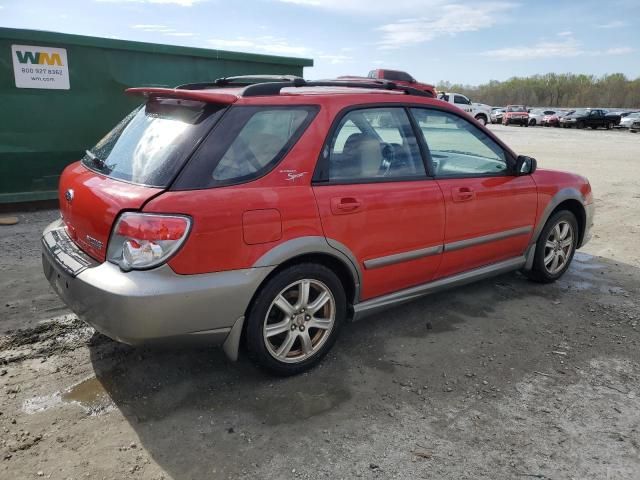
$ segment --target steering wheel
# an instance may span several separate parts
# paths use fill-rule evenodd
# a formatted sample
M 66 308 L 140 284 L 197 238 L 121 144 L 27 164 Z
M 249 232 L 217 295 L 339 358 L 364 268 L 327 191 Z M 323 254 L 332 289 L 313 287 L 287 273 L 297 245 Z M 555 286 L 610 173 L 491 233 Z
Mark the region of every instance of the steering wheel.
M 396 150 L 393 144 L 386 143 L 382 143 L 381 147 L 382 151 L 382 155 L 383 159 L 380 168 L 380 172 L 382 176 L 388 176 L 392 166 L 395 162 L 396 158 Z

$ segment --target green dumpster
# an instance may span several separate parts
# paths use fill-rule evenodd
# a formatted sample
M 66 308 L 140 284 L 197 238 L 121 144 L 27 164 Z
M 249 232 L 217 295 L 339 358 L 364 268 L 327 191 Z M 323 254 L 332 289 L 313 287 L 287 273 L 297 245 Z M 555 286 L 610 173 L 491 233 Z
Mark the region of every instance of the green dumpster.
M 124 95 L 122 90 L 134 86 L 174 86 L 185 83 L 210 81 L 220 77 L 247 74 L 290 74 L 302 76 L 304 67 L 313 65 L 314 60 L 135 42 L 31 30 L 0 28 L 0 203 L 7 203 L 51 199 L 55 198 L 59 175 L 66 165 L 81 158 L 85 149 L 91 147 L 141 100 Z

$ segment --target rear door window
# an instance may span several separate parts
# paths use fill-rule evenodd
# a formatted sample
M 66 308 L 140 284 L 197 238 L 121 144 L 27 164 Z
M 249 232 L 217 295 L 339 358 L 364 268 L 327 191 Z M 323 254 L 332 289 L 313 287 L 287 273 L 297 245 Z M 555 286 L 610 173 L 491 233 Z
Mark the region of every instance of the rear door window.
M 326 150 L 326 156 L 322 160 L 316 174 L 316 180 L 323 181 L 349 183 L 358 183 L 376 181 L 398 181 L 416 178 L 426 178 L 426 173 L 424 163 L 409 119 L 404 109 L 400 107 L 361 108 L 350 112 L 340 120 Z
M 310 106 L 235 106 L 230 109 L 200 147 L 176 182 L 176 189 L 192 189 L 235 184 L 252 180 L 266 174 L 277 165 L 295 143 L 315 116 L 318 108 Z
M 226 106 L 181 99 L 153 99 L 132 112 L 92 148 L 88 150 L 82 161 L 85 166 L 111 178 L 149 186 L 163 187 L 168 185 L 182 166 L 187 157 L 219 117 Z

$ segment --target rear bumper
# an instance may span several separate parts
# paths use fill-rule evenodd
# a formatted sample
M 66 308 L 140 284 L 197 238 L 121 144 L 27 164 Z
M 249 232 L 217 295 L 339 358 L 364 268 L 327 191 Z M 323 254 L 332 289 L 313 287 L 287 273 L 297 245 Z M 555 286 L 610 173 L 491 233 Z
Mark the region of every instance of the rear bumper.
M 266 267 L 193 275 L 177 275 L 167 264 L 149 271 L 122 272 L 119 267 L 108 262 L 99 264 L 89 258 L 70 241 L 61 222 L 54 222 L 44 231 L 42 245 L 43 270 L 52 287 L 73 312 L 100 332 L 118 341 L 132 345 L 156 342 L 203 341 L 209 344 L 223 344 L 237 321 L 243 317 L 253 295 L 263 280 L 274 267 Z

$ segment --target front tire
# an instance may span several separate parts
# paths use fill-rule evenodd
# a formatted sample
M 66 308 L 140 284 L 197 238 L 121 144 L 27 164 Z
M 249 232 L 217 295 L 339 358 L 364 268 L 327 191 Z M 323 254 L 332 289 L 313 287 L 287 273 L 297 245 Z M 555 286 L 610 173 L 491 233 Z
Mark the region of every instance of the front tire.
M 320 362 L 335 342 L 346 315 L 346 299 L 342 283 L 333 271 L 319 264 L 305 263 L 284 269 L 271 278 L 261 289 L 252 303 L 247 315 L 246 334 L 246 343 L 250 358 L 259 366 L 276 375 L 285 376 L 295 375 L 311 368 Z
M 532 269 L 524 273 L 532 280 L 541 283 L 551 283 L 560 278 L 567 270 L 572 260 L 577 247 L 579 230 L 575 215 L 567 210 L 561 210 L 553 215 L 546 223 L 537 241 Z
M 488 125 L 487 124 L 487 120 L 485 116 L 483 115 L 479 115 L 475 117 L 476 120 L 484 126 Z

